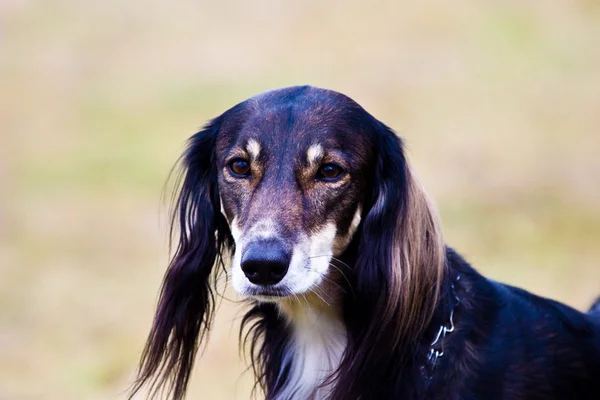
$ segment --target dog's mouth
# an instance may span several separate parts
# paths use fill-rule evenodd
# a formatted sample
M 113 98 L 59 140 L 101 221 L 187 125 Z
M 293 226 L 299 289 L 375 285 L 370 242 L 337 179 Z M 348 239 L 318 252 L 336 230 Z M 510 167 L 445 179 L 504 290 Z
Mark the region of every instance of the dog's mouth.
M 276 301 L 281 299 L 292 295 L 292 292 L 284 288 L 260 287 L 256 287 L 258 288 L 253 288 L 248 291 L 247 295 L 258 300 L 265 301 Z

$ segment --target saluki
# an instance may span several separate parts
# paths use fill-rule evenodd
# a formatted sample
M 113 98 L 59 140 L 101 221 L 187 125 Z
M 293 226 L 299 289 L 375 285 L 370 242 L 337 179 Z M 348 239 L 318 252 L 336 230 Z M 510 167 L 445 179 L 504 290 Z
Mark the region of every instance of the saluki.
M 147 385 L 150 394 L 168 393 L 169 399 L 183 399 L 198 348 L 206 343 L 214 316 L 217 280 L 226 275 L 237 293 L 251 305 L 241 324 L 240 345 L 247 345 L 258 389 L 267 400 L 502 399 L 600 399 L 600 302 L 586 314 L 559 303 L 482 277 L 444 241 L 437 212 L 408 164 L 400 137 L 347 96 L 329 90 L 302 86 L 269 91 L 242 102 L 210 121 L 201 131 L 191 137 L 181 160 L 182 168 L 175 199 L 171 232 L 176 248 L 165 275 L 154 321 L 141 359 L 138 377 L 132 388 L 131 396 Z

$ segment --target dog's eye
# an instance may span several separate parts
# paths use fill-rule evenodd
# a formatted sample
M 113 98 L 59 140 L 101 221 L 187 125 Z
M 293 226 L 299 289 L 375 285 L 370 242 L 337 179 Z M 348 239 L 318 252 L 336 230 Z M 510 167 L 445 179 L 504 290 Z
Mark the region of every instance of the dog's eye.
M 344 171 L 341 167 L 335 164 L 329 163 L 321 166 L 318 171 L 316 178 L 325 181 L 334 181 L 342 175 Z
M 250 167 L 249 163 L 245 160 L 241 159 L 233 159 L 229 164 L 229 168 L 233 175 L 241 177 L 246 177 L 250 175 Z

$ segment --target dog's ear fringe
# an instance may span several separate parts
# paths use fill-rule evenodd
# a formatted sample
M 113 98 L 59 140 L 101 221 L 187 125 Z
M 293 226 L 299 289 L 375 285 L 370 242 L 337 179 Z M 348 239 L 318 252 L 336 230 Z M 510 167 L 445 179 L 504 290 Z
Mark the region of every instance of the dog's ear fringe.
M 151 330 L 141 356 L 137 377 L 130 389 L 128 398 L 132 399 L 142 388 L 147 387 L 145 398 L 168 398 L 179 400 L 184 397 L 195 357 L 200 347 L 207 341 L 215 311 L 215 282 L 224 270 L 223 255 L 232 248 L 231 235 L 220 209 L 214 153 L 219 121 L 214 120 L 202 130 L 190 138 L 186 151 L 178 162 L 180 169 L 176 182 L 176 194 L 172 199 L 170 237 L 170 244 L 177 243 L 175 251 L 162 283 L 156 313 Z
M 360 397 L 362 388 L 370 387 L 381 378 L 378 371 L 383 371 L 397 377 L 414 358 L 414 345 L 433 317 L 437 305 L 445 270 L 445 245 L 437 212 L 409 166 L 404 155 L 402 142 L 391 129 L 376 121 L 376 132 L 375 146 L 377 154 L 372 185 L 374 189 L 361 225 L 358 255 L 354 268 L 356 299 L 350 299 L 346 309 L 345 319 L 348 330 L 348 345 L 337 376 L 336 386 L 330 398 L 337 400 Z
M 398 327 L 404 327 L 406 335 L 416 337 L 420 335 L 432 318 L 437 305 L 445 270 L 445 244 L 438 214 L 429 197 L 420 184 L 411 168 L 407 165 L 407 188 L 406 211 L 401 214 L 397 222 L 396 239 L 397 247 L 393 250 L 392 275 L 388 303 L 391 307 L 388 312 L 396 317 Z M 394 304 L 400 304 L 398 308 L 394 310 Z

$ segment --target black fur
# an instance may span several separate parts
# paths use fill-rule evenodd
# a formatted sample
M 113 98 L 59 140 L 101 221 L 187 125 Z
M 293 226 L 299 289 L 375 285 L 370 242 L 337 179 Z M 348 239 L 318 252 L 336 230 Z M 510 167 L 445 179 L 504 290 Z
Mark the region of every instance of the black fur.
M 588 312 L 596 314 L 600 314 L 600 298 L 598 298 L 594 303 Z
M 347 279 L 339 283 L 347 289 L 343 301 L 343 321 L 346 327 L 348 344 L 339 369 L 329 378 L 334 388 L 330 398 L 335 400 L 436 399 L 452 400 L 499 399 L 600 399 L 600 298 L 587 315 L 561 304 L 482 277 L 454 250 L 446 248 L 444 274 L 440 282 L 433 282 L 427 295 L 412 299 L 413 304 L 389 303 L 392 250 L 397 239 L 392 222 L 406 218 L 408 168 L 401 142 L 391 130 L 343 95 L 304 87 L 266 94 L 271 106 L 291 103 L 300 108 L 313 106 L 304 95 L 308 91 L 327 107 L 344 116 L 347 126 L 336 126 L 337 130 L 368 137 L 372 162 L 365 172 L 367 184 L 362 224 L 339 261 L 347 266 Z M 177 249 L 164 279 L 155 320 L 142 356 L 138 378 L 132 390 L 132 396 L 147 383 L 155 395 L 165 388 L 172 399 L 183 399 L 197 349 L 209 333 L 215 309 L 214 284 L 217 275 L 224 270 L 223 254 L 234 249 L 234 244 L 226 221 L 219 211 L 219 194 L 215 156 L 217 138 L 221 130 L 233 131 L 243 125 L 247 114 L 254 112 L 254 118 L 260 117 L 260 107 L 251 99 L 228 111 L 191 138 L 182 160 L 184 173 L 173 221 L 181 228 Z M 290 326 L 274 303 L 252 302 L 250 310 L 243 319 L 240 340 L 248 348 L 257 383 L 268 400 L 276 400 L 289 374 Z M 431 366 L 427 357 L 439 327 L 447 324 L 450 318 L 457 328 L 443 339 L 444 355 Z M 432 315 L 424 314 L 409 327 L 401 326 L 401 311 L 410 306 L 435 310 Z M 215 263 L 223 268 L 212 270 Z
M 461 302 L 457 308 L 455 323 L 458 329 L 447 337 L 446 353 L 433 374 L 433 384 L 424 399 L 598 399 L 600 394 L 600 383 L 597 378 L 600 374 L 600 318 L 582 313 L 554 301 L 533 295 L 523 290 L 488 280 L 480 275 L 452 249 L 448 249 L 448 263 L 450 270 L 462 275 L 458 287 Z
M 154 396 L 159 394 L 166 387 L 169 395 L 176 399 L 183 398 L 194 360 L 200 344 L 210 330 L 215 308 L 215 294 L 213 290 L 219 270 L 213 272 L 214 264 L 220 265 L 224 272 L 223 251 L 232 248 L 233 244 L 227 223 L 219 211 L 219 198 L 214 160 L 214 149 L 219 120 L 215 120 L 204 129 L 191 138 L 186 152 L 181 159 L 185 171 L 179 195 L 175 202 L 171 234 L 174 226 L 179 226 L 179 238 L 175 253 L 163 281 L 155 318 L 147 343 L 142 354 L 138 379 L 134 384 L 132 393 L 137 392 L 143 384 L 150 383 L 150 391 Z

